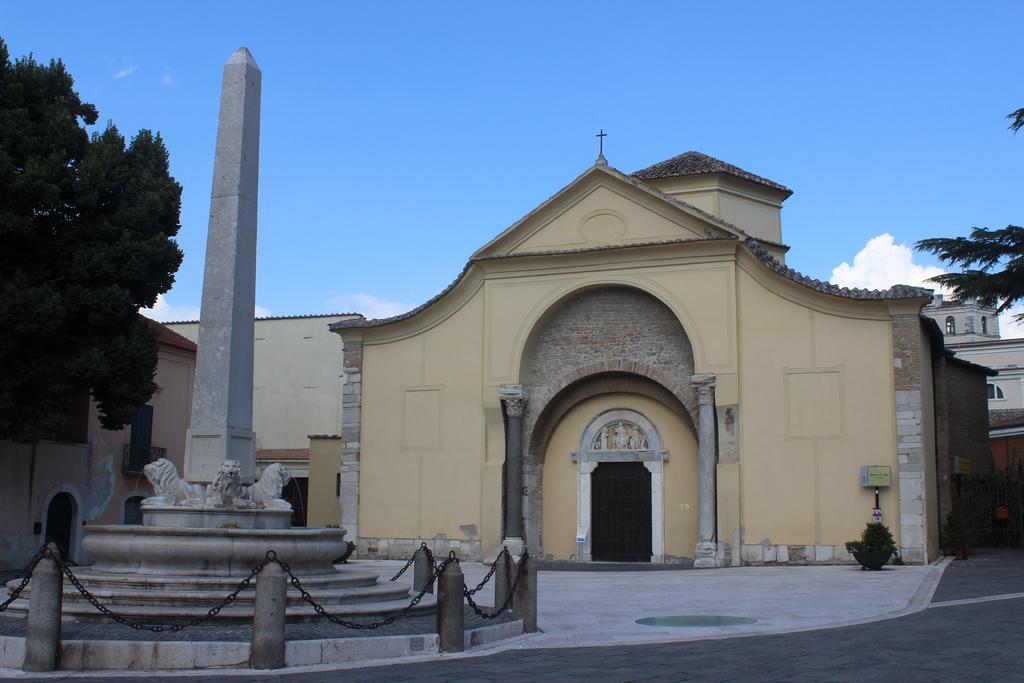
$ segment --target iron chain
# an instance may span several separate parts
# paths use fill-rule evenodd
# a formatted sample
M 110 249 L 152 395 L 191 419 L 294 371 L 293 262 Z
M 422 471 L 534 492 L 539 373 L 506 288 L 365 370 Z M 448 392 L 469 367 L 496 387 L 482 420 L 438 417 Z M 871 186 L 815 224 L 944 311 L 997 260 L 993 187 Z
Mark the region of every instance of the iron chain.
M 104 605 L 86 589 L 64 561 L 48 552 L 51 558 L 55 560 L 74 587 L 95 609 L 115 622 L 139 631 L 146 630 L 155 633 L 161 633 L 166 631 L 177 633 L 188 627 L 195 626 L 216 616 L 226 607 L 235 602 L 239 594 L 250 585 L 252 581 L 269 562 L 277 560 L 270 558 L 273 551 L 270 551 L 266 560 L 253 567 L 249 575 L 240 582 L 237 587 L 222 600 L 219 604 L 212 607 L 204 614 L 183 623 L 164 625 L 152 625 L 138 622 L 117 614 Z
M 471 596 L 475 594 L 484 587 L 484 585 L 488 582 L 495 572 L 498 564 L 505 555 L 510 555 L 507 546 L 503 546 L 496 559 L 483 579 L 474 589 L 466 591 L 467 596 Z
M 477 615 L 484 619 L 492 619 L 497 617 L 505 612 L 510 608 L 518 586 L 519 581 L 525 572 L 526 562 L 529 554 L 524 550 L 517 573 L 510 587 L 504 603 L 496 610 L 492 613 L 484 612 L 475 602 L 472 597 L 475 592 L 479 591 L 494 572 L 498 560 L 502 559 L 500 553 L 487 576 L 474 590 L 470 591 L 464 587 L 464 595 L 469 605 Z M 502 551 L 507 554 L 507 547 Z
M 366 623 L 352 622 L 331 614 L 321 605 L 317 603 L 310 593 L 303 587 L 300 580 L 292 571 L 289 565 L 281 560 L 277 562 L 289 576 L 291 585 L 299 591 L 303 600 L 311 606 L 318 615 L 337 625 L 356 630 L 373 630 L 393 623 L 399 619 L 406 617 L 410 611 L 418 605 L 433 583 L 451 562 L 459 562 L 454 558 L 450 558 L 436 566 L 431 579 L 417 595 L 413 597 L 409 605 L 398 612 L 392 614 L 377 622 Z
M 421 547 L 416 550 L 409 559 L 403 568 L 397 572 L 394 576 L 389 579 L 389 582 L 394 582 L 406 572 L 413 563 L 420 552 L 426 549 L 428 554 L 428 558 L 431 560 L 431 564 L 433 565 L 432 556 L 427 548 L 426 543 L 422 541 Z
M 30 581 L 32 573 L 39 562 L 50 553 L 48 546 L 43 546 L 37 553 L 33 559 L 27 564 L 20 574 L 22 578 L 21 582 L 10 594 L 7 600 L 0 604 L 0 612 L 6 611 L 9 606 L 19 597 Z

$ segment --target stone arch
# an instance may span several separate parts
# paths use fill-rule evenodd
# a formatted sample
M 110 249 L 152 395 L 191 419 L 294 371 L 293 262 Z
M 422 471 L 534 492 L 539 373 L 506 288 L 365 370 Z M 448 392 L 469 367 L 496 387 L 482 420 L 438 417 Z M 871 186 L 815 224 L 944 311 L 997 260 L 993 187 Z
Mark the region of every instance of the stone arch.
M 611 285 L 578 290 L 545 315 L 530 333 L 520 370 L 520 378 L 529 395 L 523 419 L 523 482 L 526 493 L 526 539 L 532 553 L 541 551 L 543 466 L 545 438 L 573 398 L 599 390 L 601 382 L 616 381 L 632 382 L 640 393 L 651 392 L 662 402 L 684 415 L 691 428 L 696 423 L 697 395 L 689 380 L 694 373 L 694 353 L 689 338 L 679 320 L 667 305 L 652 295 L 634 287 Z
M 66 494 L 70 497 L 72 504 L 70 539 L 67 559 L 75 561 L 80 560 L 81 550 L 83 512 L 84 508 L 82 498 L 76 487 L 70 484 L 62 483 L 54 488 L 46 495 L 40 508 L 41 526 L 43 536 L 41 540 L 45 542 L 45 536 L 49 520 L 48 516 L 51 503 L 55 497 L 61 494 Z
M 139 503 L 147 498 L 153 496 L 152 492 L 139 489 L 135 489 L 128 492 L 121 496 L 121 503 L 119 511 L 122 525 L 129 524 L 129 502 L 133 499 L 140 499 Z M 141 524 L 141 508 L 139 512 L 138 524 Z

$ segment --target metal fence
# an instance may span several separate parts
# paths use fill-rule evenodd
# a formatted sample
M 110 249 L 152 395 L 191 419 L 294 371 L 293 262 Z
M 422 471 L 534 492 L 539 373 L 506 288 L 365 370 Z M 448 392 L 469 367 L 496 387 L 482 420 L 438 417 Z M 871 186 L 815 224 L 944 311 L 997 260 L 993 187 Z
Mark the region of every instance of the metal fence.
M 1024 468 L 1018 462 L 1018 466 L 1008 471 L 994 471 L 990 473 L 955 475 L 956 511 L 963 525 L 969 545 L 979 547 L 1004 547 L 1019 548 L 1024 547 Z

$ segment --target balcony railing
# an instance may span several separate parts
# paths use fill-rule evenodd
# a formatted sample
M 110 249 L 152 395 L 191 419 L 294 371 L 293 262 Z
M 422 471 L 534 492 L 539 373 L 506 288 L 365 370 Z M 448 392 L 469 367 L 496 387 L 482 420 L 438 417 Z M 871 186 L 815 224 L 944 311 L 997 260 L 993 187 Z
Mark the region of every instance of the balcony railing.
M 122 473 L 127 474 L 142 474 L 144 466 L 166 456 L 166 448 L 160 447 L 151 447 L 147 449 L 141 449 L 137 448 L 133 450 L 129 444 L 125 444 L 123 448 Z

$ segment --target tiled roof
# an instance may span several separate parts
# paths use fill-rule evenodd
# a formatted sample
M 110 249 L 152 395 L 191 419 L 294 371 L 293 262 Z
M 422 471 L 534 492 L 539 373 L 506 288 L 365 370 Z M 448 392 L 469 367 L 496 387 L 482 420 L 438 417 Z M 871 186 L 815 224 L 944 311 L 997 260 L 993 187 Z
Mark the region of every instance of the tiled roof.
M 744 241 L 745 245 L 764 266 L 781 276 L 822 293 L 850 299 L 867 300 L 882 300 L 931 298 L 932 290 L 902 285 L 897 285 L 885 290 L 873 290 L 841 287 L 805 276 L 775 259 L 756 239 L 747 237 Z M 668 240 L 656 241 L 626 245 L 613 245 L 541 252 L 531 252 L 482 257 L 471 260 L 456 279 L 443 291 L 420 306 L 407 312 L 390 318 L 369 320 L 362 317 L 339 321 L 330 325 L 331 330 L 374 327 L 410 318 L 442 298 L 460 282 L 475 262 L 508 258 L 547 256 L 610 250 L 657 246 L 714 240 L 731 240 L 735 237 Z
M 990 429 L 996 429 L 1014 426 L 1024 425 L 1024 409 L 997 409 L 989 411 L 989 423 Z
M 143 316 L 152 329 L 158 333 L 158 341 L 160 344 L 176 348 L 187 351 L 196 352 L 197 346 L 195 343 L 159 322 Z
M 261 316 L 253 318 L 256 320 L 272 320 L 295 319 L 324 318 L 331 317 L 353 316 L 360 315 L 356 313 L 324 313 L 320 314 L 304 314 L 292 315 L 270 316 Z M 201 322 L 197 319 L 185 320 L 168 321 L 168 324 L 195 324 Z
M 871 290 L 867 289 L 839 287 L 832 284 L 808 277 L 783 264 L 776 259 L 753 238 L 747 238 L 746 245 L 762 264 L 774 272 L 793 281 L 820 292 L 851 299 L 878 300 L 928 298 L 932 297 L 932 290 L 904 285 L 897 285 L 884 290 Z
M 792 195 L 792 190 L 778 183 L 754 174 L 710 156 L 696 151 L 689 151 L 677 156 L 632 173 L 632 177 L 644 180 L 715 173 L 722 173 L 754 182 Z

